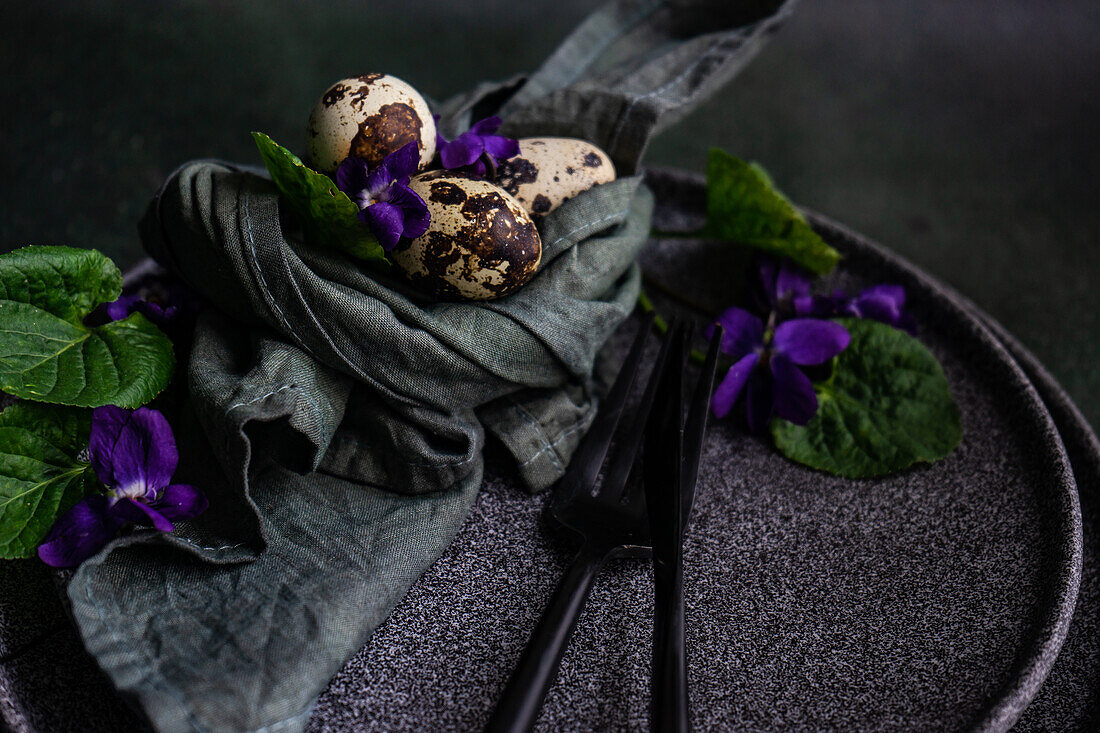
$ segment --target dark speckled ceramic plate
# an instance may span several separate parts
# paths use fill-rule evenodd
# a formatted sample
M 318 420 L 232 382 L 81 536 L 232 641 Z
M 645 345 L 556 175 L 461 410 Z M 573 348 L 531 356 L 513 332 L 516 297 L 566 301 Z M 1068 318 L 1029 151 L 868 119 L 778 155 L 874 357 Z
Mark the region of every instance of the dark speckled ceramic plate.
M 850 286 L 885 280 L 905 285 L 924 340 L 941 358 L 963 415 L 966 439 L 949 459 L 881 480 L 851 481 L 829 477 L 792 464 L 727 423 L 713 425 L 706 444 L 697 507 L 686 544 L 688 629 L 693 716 L 697 729 L 980 730 L 1085 728 L 1096 709 L 1096 586 L 1093 503 L 1100 453 L 1092 432 L 1039 364 L 969 303 L 872 243 L 816 216 L 813 223 L 847 256 L 839 278 Z M 491 474 L 459 537 L 318 699 L 309 730 L 476 730 L 482 725 L 568 557 L 569 546 L 544 530 L 541 499 L 516 490 L 505 473 Z M 88 659 L 60 613 L 49 578 L 34 564 L 0 564 L 0 715 L 18 731 L 127 730 L 139 725 Z M 645 730 L 652 593 L 646 564 L 625 561 L 610 568 L 597 585 L 539 723 L 544 730 Z M 644 258 L 648 273 L 709 307 L 725 306 L 729 265 L 721 246 L 670 240 L 654 243 Z M 698 178 L 663 173 L 651 176 L 663 229 L 697 223 L 702 190 Z M 1080 502 L 1074 474 L 1089 491 Z M 1071 626 L 1079 586 L 1083 604 Z M 1083 546 L 1081 504 L 1087 520 Z

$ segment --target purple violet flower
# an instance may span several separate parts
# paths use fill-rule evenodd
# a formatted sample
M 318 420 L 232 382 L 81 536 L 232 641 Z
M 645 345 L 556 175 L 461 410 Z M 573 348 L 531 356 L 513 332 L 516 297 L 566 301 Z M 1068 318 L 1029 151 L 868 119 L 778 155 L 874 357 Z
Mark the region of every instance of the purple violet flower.
M 168 331 L 198 313 L 202 303 L 201 298 L 177 279 L 167 274 L 153 273 L 144 277 L 136 283 L 125 287 L 117 300 L 99 305 L 85 320 L 86 325 L 95 326 L 124 319 L 134 312 L 139 312 L 161 329 Z
M 723 329 L 720 349 L 735 361 L 713 395 L 713 411 L 718 418 L 728 415 L 742 393 L 746 393 L 748 425 L 752 432 L 762 432 L 774 415 L 803 426 L 817 411 L 818 403 L 811 381 L 798 367 L 822 364 L 843 351 L 850 341 L 850 335 L 844 327 L 836 323 L 813 319 L 793 319 L 774 325 L 774 315 L 767 328 L 759 318 L 740 308 L 730 307 L 716 320 Z M 713 332 L 713 325 L 707 335 Z
M 92 465 L 98 478 L 108 489 L 107 493 L 85 497 L 57 520 L 38 549 L 40 560 L 53 567 L 74 567 L 96 553 L 128 523 L 152 527 L 163 532 L 174 531 L 174 521 L 191 519 L 206 510 L 209 502 L 201 491 L 188 484 L 169 484 L 178 464 L 178 453 L 171 427 L 159 411 L 144 407 L 132 411 L 114 406 L 105 406 L 93 410 L 89 449 Z
M 450 170 L 459 170 L 469 175 L 479 178 L 493 175 L 499 160 L 508 159 L 519 154 L 518 140 L 494 134 L 503 122 L 500 117 L 492 116 L 476 122 L 470 129 L 453 140 L 447 141 L 437 133 L 437 148 L 443 168 Z
M 795 311 L 798 315 L 821 318 L 842 317 L 864 318 L 879 321 L 912 334 L 916 333 L 916 319 L 909 313 L 904 311 L 906 296 L 904 287 L 895 285 L 879 284 L 865 289 L 853 297 L 848 296 L 842 291 L 835 291 L 832 295 L 820 296 L 802 296 L 794 300 Z
M 352 199 L 360 209 L 359 219 L 369 226 L 386 252 L 392 250 L 404 236 L 411 240 L 424 234 L 430 223 L 430 215 L 424 200 L 409 187 L 409 177 L 417 171 L 419 164 L 419 150 L 416 143 L 412 142 L 386 156 L 374 170 L 369 170 L 366 159 L 348 156 L 340 165 L 336 173 L 337 187 Z
M 812 286 L 812 275 L 787 259 L 779 261 L 771 257 L 759 257 L 758 264 L 759 281 L 762 289 L 761 310 L 777 310 L 782 317 L 789 317 L 795 315 L 796 303 L 802 299 L 810 297 Z

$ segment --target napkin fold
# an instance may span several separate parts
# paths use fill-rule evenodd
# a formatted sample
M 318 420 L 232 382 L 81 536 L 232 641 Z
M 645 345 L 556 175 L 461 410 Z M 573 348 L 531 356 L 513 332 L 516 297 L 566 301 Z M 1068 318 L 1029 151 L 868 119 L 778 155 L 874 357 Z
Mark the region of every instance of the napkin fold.
M 143 533 L 120 539 L 80 568 L 68 588 L 74 618 L 88 648 L 119 689 L 163 731 L 295 731 L 303 728 L 314 698 L 454 537 L 481 483 L 486 433 L 503 443 L 526 487 L 539 491 L 559 478 L 593 416 L 599 390 L 593 372 L 601 346 L 633 308 L 641 277 L 634 261 L 649 232 L 654 199 L 638 177 L 631 174 L 577 196 L 547 216 L 540 226 L 544 259 L 533 281 L 509 297 L 481 303 L 436 303 L 422 298 L 397 277 L 365 269 L 342 253 L 305 246 L 270 181 L 254 169 L 217 160 L 187 162 L 166 181 L 142 223 L 143 243 L 150 254 L 210 301 L 197 325 L 187 370 L 188 395 L 175 422 L 182 463 L 177 479 L 203 487 L 212 502 L 207 514 L 170 535 Z M 702 100 L 741 67 L 788 12 L 790 3 L 749 2 L 720 5 L 696 0 L 613 2 L 592 15 L 533 76 L 479 87 L 440 106 L 442 130 L 451 134 L 496 111 L 510 136 L 553 134 L 589 139 L 609 151 L 621 173 L 634 173 L 649 138 Z

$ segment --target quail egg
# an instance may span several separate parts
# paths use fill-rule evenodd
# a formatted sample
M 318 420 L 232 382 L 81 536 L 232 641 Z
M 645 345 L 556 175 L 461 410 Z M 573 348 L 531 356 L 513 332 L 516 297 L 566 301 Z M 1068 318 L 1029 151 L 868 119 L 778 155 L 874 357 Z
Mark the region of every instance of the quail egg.
M 414 141 L 418 144 L 421 168 L 426 167 L 435 156 L 436 138 L 435 123 L 425 100 L 412 86 L 393 76 L 381 74 L 368 74 L 341 80 L 327 90 L 312 111 L 307 128 L 307 142 L 312 164 L 316 169 L 328 174 L 332 174 L 348 155 L 365 158 L 371 168 L 377 167 L 386 155 Z
M 596 185 L 613 181 L 616 176 L 613 163 L 605 152 L 591 143 L 579 139 L 546 137 L 519 139 L 519 155 L 499 162 L 494 182 L 514 197 L 533 217 L 541 217 L 571 198 Z
M 409 185 L 426 203 L 432 218 L 427 233 L 415 239 L 402 241 L 389 255 L 410 281 L 422 289 L 440 298 L 460 300 L 484 300 L 500 297 L 514 292 L 534 276 L 541 258 L 541 240 L 533 221 L 524 209 L 511 195 L 491 183 L 446 171 L 434 171 L 413 176 Z

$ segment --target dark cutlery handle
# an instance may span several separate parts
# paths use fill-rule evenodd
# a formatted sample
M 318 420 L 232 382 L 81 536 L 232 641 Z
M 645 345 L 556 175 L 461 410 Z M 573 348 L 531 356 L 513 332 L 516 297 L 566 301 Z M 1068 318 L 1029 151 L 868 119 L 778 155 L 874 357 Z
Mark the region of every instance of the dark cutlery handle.
M 556 677 L 559 666 L 579 617 L 590 593 L 595 579 L 608 553 L 585 545 L 578 554 L 566 572 L 530 639 L 517 667 L 510 678 L 486 728 L 491 733 L 518 733 L 532 730 L 546 694 Z
M 653 661 L 651 687 L 651 730 L 658 733 L 685 733 L 690 730 L 687 677 L 684 638 L 683 577 L 679 553 L 676 563 L 655 563 L 655 616 Z

